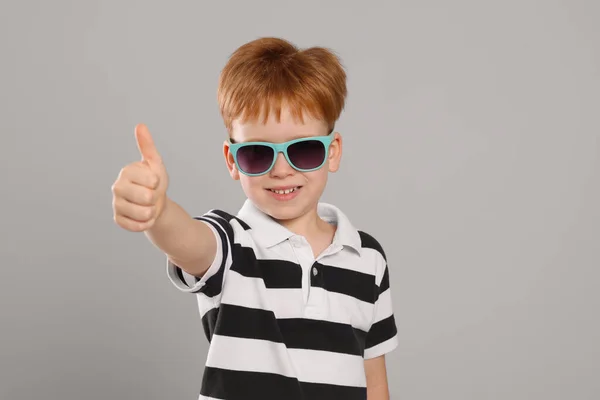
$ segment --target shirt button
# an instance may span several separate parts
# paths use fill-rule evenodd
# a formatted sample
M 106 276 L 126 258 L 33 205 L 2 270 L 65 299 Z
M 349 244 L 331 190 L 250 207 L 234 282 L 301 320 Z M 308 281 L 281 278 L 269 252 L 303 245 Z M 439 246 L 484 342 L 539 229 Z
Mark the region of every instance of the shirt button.
M 317 267 L 314 267 L 312 271 L 313 271 L 313 275 L 316 276 L 318 274 L 318 270 Z

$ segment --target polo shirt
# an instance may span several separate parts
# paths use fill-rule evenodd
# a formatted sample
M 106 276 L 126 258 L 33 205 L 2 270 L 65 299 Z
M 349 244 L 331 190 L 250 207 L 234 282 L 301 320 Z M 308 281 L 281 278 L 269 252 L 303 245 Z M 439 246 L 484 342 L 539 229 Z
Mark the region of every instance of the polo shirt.
M 321 218 L 337 227 L 332 244 L 315 258 L 305 237 L 293 233 L 256 207 L 250 200 L 246 200 L 236 216 L 215 209 L 195 218 L 208 224 L 217 239 L 217 252 L 213 263 L 201 278 L 191 276 L 168 260 L 167 271 L 169 279 L 181 291 L 195 294 L 203 327 L 209 346 L 199 399 L 278 399 L 345 400 L 366 399 L 366 383 L 364 360 L 386 354 L 398 346 L 397 330 L 393 311 L 387 258 L 380 244 L 369 234 L 355 229 L 347 217 L 334 205 L 319 202 L 317 212 Z

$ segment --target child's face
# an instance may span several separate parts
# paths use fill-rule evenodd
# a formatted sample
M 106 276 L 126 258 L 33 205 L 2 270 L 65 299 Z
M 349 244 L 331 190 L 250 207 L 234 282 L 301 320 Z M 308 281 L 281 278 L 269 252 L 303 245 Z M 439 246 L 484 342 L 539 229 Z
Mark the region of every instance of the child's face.
M 245 194 L 257 207 L 277 220 L 288 220 L 298 218 L 315 208 L 325 188 L 329 172 L 336 172 L 339 167 L 342 147 L 341 136 L 337 133 L 331 133 L 331 142 L 329 146 L 325 145 L 321 150 L 327 147 L 329 152 L 314 150 L 323 144 L 312 142 L 289 149 L 288 155 L 292 161 L 315 162 L 313 157 L 318 157 L 325 162 L 320 168 L 309 172 L 298 171 L 287 161 L 283 153 L 278 153 L 272 168 L 262 175 L 250 176 L 241 172 L 236 164 L 228 141 L 224 145 L 224 155 L 232 178 L 240 181 Z M 283 107 L 279 123 L 272 114 L 265 125 L 260 121 L 242 123 L 238 120 L 233 122 L 231 136 L 234 143 L 258 142 L 266 142 L 277 144 L 300 138 L 328 138 L 328 128 L 325 122 L 312 118 L 305 114 L 303 123 L 294 119 L 287 109 Z M 240 149 L 237 153 L 238 162 L 242 161 L 243 155 L 248 161 L 248 154 L 252 154 L 252 160 L 256 162 L 257 157 L 265 157 L 260 151 L 247 152 L 244 155 Z M 276 193 L 275 190 L 291 190 L 290 193 Z M 272 153 L 270 149 L 262 148 L 268 152 Z

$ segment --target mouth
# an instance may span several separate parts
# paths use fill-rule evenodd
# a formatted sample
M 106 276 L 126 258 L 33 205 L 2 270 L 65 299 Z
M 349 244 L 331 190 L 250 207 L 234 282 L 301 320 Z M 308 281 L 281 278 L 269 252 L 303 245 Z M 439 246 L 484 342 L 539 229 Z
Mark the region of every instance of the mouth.
M 282 195 L 292 193 L 300 189 L 303 186 L 290 186 L 292 187 L 272 188 L 267 188 L 268 191 L 278 194 Z

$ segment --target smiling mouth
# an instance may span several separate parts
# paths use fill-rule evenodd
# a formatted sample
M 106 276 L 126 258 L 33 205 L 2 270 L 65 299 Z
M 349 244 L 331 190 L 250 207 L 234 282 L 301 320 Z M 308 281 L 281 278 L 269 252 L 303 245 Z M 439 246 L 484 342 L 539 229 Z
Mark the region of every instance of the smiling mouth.
M 300 189 L 303 186 L 296 186 L 298 187 L 294 187 L 286 189 L 267 189 L 267 190 L 277 194 L 287 194 L 292 193 Z

